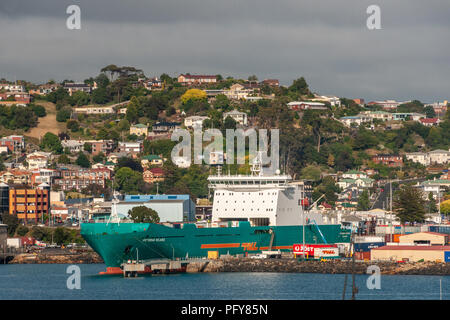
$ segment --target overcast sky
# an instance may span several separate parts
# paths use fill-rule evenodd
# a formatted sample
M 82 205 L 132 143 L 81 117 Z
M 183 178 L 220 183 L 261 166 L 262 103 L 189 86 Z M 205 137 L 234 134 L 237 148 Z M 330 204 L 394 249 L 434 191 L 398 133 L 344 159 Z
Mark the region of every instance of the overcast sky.
M 426 102 L 440 101 L 450 98 L 450 0 L 370 0 L 220 0 L 15 0 L 0 2 L 0 77 L 6 77 L 10 80 L 21 79 L 42 83 L 52 79 L 59 81 L 66 79 L 80 81 L 99 74 L 101 68 L 109 64 L 134 66 L 143 70 L 148 77 L 165 73 L 175 76 L 180 73 L 217 74 L 246 78 L 254 74 L 261 80 L 265 78 L 278 78 L 285 86 L 300 76 L 304 76 L 314 92 L 351 98 L 408 100 L 417 99 Z M 81 30 L 66 29 L 66 8 L 73 3 L 81 7 Z M 381 30 L 370 30 L 366 27 L 367 7 L 375 3 L 381 7 Z

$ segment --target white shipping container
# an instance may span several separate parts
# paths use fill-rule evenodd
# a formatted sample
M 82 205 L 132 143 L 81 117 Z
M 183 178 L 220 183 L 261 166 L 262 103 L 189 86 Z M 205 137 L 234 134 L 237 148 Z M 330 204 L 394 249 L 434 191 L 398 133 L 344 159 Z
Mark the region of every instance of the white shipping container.
M 317 258 L 327 258 L 338 257 L 339 255 L 339 249 L 335 247 L 329 247 L 325 248 L 315 248 L 314 251 L 314 257 Z
M 18 248 L 17 249 L 22 247 L 22 243 L 21 238 L 8 238 L 7 241 L 7 247 L 16 248 Z
M 355 239 L 355 243 L 369 243 L 380 242 L 384 242 L 385 240 L 384 236 L 356 236 Z

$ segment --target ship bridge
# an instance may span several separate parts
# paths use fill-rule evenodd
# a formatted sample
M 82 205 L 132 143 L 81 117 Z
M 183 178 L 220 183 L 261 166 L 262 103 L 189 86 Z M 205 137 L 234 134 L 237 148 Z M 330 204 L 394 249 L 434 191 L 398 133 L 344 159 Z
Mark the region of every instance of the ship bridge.
M 244 175 L 213 175 L 208 177 L 209 184 L 208 187 L 212 189 L 242 190 L 255 189 L 286 189 L 290 187 L 290 183 L 292 180 L 291 176 L 287 175 L 274 175 L 266 176 Z

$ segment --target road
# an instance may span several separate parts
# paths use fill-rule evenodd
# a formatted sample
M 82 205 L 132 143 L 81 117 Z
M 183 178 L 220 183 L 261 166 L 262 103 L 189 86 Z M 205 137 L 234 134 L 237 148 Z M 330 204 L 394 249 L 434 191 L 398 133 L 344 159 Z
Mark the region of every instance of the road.
M 384 185 L 380 185 L 383 190 L 379 195 L 373 204 L 371 208 L 372 209 L 389 209 L 390 207 L 389 196 L 390 198 L 390 184 L 388 180 Z M 401 180 L 392 180 L 392 183 L 397 183 L 402 184 L 409 183 L 422 182 L 426 180 L 426 178 L 422 177 L 424 178 L 417 178 Z M 393 195 L 396 189 L 393 185 L 393 189 L 392 193 Z

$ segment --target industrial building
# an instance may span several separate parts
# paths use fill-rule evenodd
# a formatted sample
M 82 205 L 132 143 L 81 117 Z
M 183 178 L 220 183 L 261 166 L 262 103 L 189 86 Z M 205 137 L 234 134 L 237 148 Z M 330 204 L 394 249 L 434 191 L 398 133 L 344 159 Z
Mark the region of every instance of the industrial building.
M 440 233 L 432 232 L 420 232 L 404 235 L 399 236 L 399 245 L 405 244 L 414 245 L 420 244 L 435 245 L 439 245 L 443 246 L 448 244 L 449 235 Z
M 117 205 L 117 212 L 119 215 L 126 216 L 128 215 L 128 211 L 137 206 L 145 206 L 154 210 L 158 213 L 161 222 L 188 222 L 195 221 L 195 204 L 190 197 L 190 195 L 126 195 L 123 201 L 119 202 Z
M 389 261 L 404 261 L 415 262 L 419 261 L 446 262 L 450 262 L 450 246 L 440 246 L 418 245 L 390 245 L 377 248 L 371 250 L 371 260 L 374 261 L 380 260 Z

